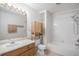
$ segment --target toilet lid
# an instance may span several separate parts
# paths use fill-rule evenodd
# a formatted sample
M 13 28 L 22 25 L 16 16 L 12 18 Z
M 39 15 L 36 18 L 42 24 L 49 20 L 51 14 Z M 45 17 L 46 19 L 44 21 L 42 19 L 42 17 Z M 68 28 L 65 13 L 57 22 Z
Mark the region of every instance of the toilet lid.
M 38 44 L 38 49 L 46 49 L 46 46 L 42 44 L 40 44 L 39 46 Z

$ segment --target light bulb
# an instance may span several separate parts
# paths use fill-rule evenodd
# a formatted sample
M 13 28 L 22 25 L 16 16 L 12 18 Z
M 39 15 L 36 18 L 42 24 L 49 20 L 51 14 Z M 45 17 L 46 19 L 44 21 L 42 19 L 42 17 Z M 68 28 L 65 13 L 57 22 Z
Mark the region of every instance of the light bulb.
M 16 10 L 16 6 L 14 5 L 13 6 Z
M 8 3 L 8 6 L 12 6 L 12 4 Z

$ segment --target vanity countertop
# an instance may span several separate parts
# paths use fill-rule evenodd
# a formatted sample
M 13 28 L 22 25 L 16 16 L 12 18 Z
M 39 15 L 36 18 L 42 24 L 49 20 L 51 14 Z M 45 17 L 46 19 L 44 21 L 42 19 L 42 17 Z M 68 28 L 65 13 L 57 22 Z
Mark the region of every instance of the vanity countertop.
M 1 55 L 7 52 L 18 49 L 19 48 L 25 46 L 29 44 L 34 43 L 34 41 L 32 40 L 26 39 L 22 39 L 24 40 L 18 40 L 20 41 L 6 43 L 1 45 L 0 43 L 0 55 Z

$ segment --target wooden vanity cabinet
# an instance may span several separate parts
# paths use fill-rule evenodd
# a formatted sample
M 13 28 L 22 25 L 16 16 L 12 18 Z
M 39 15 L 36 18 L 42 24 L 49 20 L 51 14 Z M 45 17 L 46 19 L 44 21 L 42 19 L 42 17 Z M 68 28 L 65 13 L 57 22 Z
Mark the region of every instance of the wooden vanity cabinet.
M 7 56 L 32 56 L 36 55 L 36 52 L 35 43 L 32 43 L 28 45 L 17 49 L 6 53 L 2 55 Z
M 22 56 L 27 56 L 25 55 L 30 56 L 34 56 L 36 52 L 35 49 L 36 48 L 31 48 L 33 49 L 28 50 L 28 53 L 27 51 L 24 53 L 20 55 Z

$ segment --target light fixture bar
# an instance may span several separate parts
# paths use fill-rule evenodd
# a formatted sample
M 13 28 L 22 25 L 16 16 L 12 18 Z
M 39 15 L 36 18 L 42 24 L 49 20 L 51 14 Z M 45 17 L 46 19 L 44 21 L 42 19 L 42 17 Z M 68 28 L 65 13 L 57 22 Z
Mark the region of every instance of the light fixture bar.
M 19 14 L 26 16 L 27 15 L 26 12 L 27 11 L 25 11 L 20 8 L 18 8 L 14 5 L 6 3 L 0 3 L 0 6 L 13 11 Z

